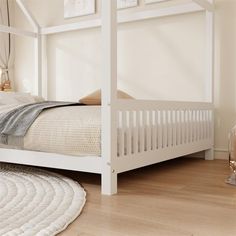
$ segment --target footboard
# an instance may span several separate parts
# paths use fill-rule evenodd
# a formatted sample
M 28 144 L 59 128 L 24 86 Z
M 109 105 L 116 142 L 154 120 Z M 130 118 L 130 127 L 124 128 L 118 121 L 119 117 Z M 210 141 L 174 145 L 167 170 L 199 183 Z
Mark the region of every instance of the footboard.
M 153 101 L 127 100 L 118 100 L 117 109 L 118 140 L 116 164 L 115 164 L 117 173 L 164 161 L 170 159 L 204 150 L 211 149 L 213 145 L 213 106 L 209 103 L 187 102 Z

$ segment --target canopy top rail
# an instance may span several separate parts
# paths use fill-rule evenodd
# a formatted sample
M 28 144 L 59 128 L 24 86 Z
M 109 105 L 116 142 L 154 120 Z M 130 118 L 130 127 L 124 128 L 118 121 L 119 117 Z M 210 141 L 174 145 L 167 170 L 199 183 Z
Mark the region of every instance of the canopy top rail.
M 32 26 L 36 32 L 38 32 L 40 28 L 40 25 L 39 24 L 29 9 L 22 0 L 16 0 L 16 2 L 19 7 L 24 14 L 26 18 L 27 18 L 29 22 Z
M 57 26 L 47 27 L 41 27 L 33 15 L 30 10 L 26 5 L 23 0 L 16 0 L 17 4 L 33 28 L 33 31 L 28 31 L 18 28 L 5 26 L 0 24 L 0 32 L 5 33 L 9 33 L 17 35 L 36 38 L 40 35 L 46 35 L 66 32 L 70 31 L 86 29 L 93 28 L 101 26 L 101 19 L 97 18 L 90 20 L 85 20 L 78 22 L 69 24 L 65 24 Z M 127 12 L 121 12 L 123 11 L 118 12 L 118 23 L 124 23 L 149 19 L 182 14 L 204 11 L 213 12 L 214 8 L 213 0 L 192 0 L 187 3 L 182 3 L 162 8 L 158 8 L 150 10 L 140 10 L 131 13 Z M 166 1 L 173 1 L 171 0 L 163 0 Z

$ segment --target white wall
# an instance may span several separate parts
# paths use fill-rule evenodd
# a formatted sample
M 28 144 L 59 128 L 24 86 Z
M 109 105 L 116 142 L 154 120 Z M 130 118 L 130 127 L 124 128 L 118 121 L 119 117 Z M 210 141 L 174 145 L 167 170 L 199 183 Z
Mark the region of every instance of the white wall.
M 216 54 L 215 77 L 215 100 L 216 114 L 215 145 L 218 150 L 227 150 L 227 135 L 230 130 L 232 126 L 236 124 L 236 43 L 236 0 L 217 0 L 216 3 Z
M 185 15 L 125 24 L 119 26 L 118 41 L 119 50 L 118 57 L 118 71 L 119 87 L 130 93 L 133 97 L 148 99 L 204 101 L 206 96 L 204 76 L 205 72 L 204 63 L 205 36 L 204 13 Z M 101 75 L 101 46 L 100 29 L 92 29 L 76 32 L 59 34 L 48 37 L 48 44 L 47 48 L 48 60 L 49 98 L 60 100 L 77 100 L 82 96 L 100 87 Z M 234 65 L 235 51 L 234 41 L 236 32 L 236 0 L 216 0 L 216 33 L 217 37 L 216 48 L 216 82 L 215 87 L 216 109 L 216 126 L 215 145 L 217 149 L 225 150 L 227 146 L 227 135 L 228 131 L 235 121 L 235 80 L 234 76 L 236 72 Z M 21 39 L 17 38 L 16 43 L 15 75 L 16 89 L 22 91 L 30 91 L 33 87 L 33 77 L 34 73 L 33 64 L 33 41 L 29 39 Z M 62 24 L 99 16 L 99 13 L 91 16 L 67 20 L 63 20 L 63 0 L 26 0 L 27 5 L 32 11 L 42 26 L 48 26 Z M 22 26 L 26 29 L 30 28 L 20 12 L 16 7 L 15 19 L 16 25 Z M 135 7 L 126 11 L 135 11 Z M 141 0 L 141 8 L 145 6 Z M 97 6 L 99 12 L 100 2 Z

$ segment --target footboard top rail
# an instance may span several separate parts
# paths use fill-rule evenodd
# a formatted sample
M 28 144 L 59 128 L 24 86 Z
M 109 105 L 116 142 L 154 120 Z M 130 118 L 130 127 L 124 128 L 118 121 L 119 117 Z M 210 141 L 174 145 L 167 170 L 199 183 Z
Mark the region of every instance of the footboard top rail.
M 174 101 L 167 101 L 149 100 L 145 100 L 125 99 L 118 99 L 115 105 L 116 109 L 121 111 L 124 110 L 141 110 L 146 109 L 151 110 L 151 109 L 172 110 L 185 110 L 189 109 L 206 110 L 212 110 L 214 107 L 213 103 L 203 102 L 194 102 Z

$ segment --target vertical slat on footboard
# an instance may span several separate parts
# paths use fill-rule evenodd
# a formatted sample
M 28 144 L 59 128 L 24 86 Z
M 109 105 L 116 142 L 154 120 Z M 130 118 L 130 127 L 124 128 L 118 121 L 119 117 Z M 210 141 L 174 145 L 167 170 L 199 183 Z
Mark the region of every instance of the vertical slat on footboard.
M 167 111 L 163 110 L 162 109 L 163 117 L 162 115 L 163 119 L 163 148 L 166 148 L 167 146 L 167 137 L 168 139 L 167 135 L 168 131 L 167 130 L 167 125 L 168 127 L 167 122 Z
M 152 140 L 152 150 L 156 150 L 157 148 L 157 128 L 158 122 L 157 117 L 157 113 L 156 111 L 152 111 L 152 117 L 151 115 L 152 119 L 151 124 Z
M 136 154 L 138 153 L 138 142 L 139 138 L 138 140 L 139 132 L 139 127 L 138 123 L 139 125 L 138 115 L 138 111 L 135 111 L 134 116 L 134 120 L 135 120 L 134 124 L 133 137 L 133 153 Z
M 124 156 L 124 135 L 125 131 L 124 133 L 125 127 L 124 122 L 124 118 L 123 116 L 124 112 L 119 112 L 119 116 L 118 116 L 120 127 L 119 125 L 118 136 L 118 144 L 119 156 Z
M 203 112 L 204 111 L 200 110 L 200 140 L 203 139 L 203 129 L 204 131 L 203 124 L 204 124 L 203 121 Z
M 194 130 L 194 142 L 197 141 L 197 112 L 195 109 L 193 112 L 194 118 L 193 122 Z
M 146 151 L 151 151 L 151 143 L 152 139 L 151 130 L 151 120 L 152 122 L 151 115 L 151 111 L 146 111 L 146 117 L 147 115 L 146 120 L 147 121 L 146 128 Z
M 206 137 L 206 119 L 205 114 L 206 116 L 206 111 L 203 110 L 202 113 L 202 123 L 203 121 L 202 128 L 202 139 L 205 139 Z
M 182 109 L 180 112 L 180 118 L 181 116 L 180 120 L 181 132 L 181 144 L 184 144 L 185 143 L 184 139 L 185 141 L 185 131 L 184 116 L 184 112 Z
M 181 143 L 181 121 L 180 112 L 178 109 L 176 112 L 176 128 L 177 132 L 176 139 L 177 139 L 176 141 L 177 145 L 180 145 Z
M 158 134 L 158 148 L 163 148 L 163 125 L 164 127 L 163 122 L 163 112 L 161 111 L 159 111 L 159 116 L 158 131 L 159 129 Z
M 133 127 L 133 113 L 131 110 L 128 114 L 128 125 L 126 126 L 127 128 L 127 145 L 126 149 L 127 151 L 127 155 L 130 155 L 132 152 L 132 139 L 131 134 Z
M 193 112 L 191 109 L 189 112 L 189 123 L 190 121 L 189 128 L 189 139 L 190 137 L 189 141 L 192 142 L 193 142 Z
M 168 142 L 167 146 L 170 147 L 171 147 L 173 143 L 172 136 L 173 138 L 172 129 L 172 112 L 170 109 L 168 112 L 168 124 L 167 122 L 168 126 L 168 135 L 167 133 L 168 137 Z
M 172 113 L 172 120 L 173 134 L 173 146 L 176 146 L 177 144 L 177 122 L 176 117 L 177 119 L 176 114 L 176 110 L 173 110 Z
M 209 111 L 206 111 L 206 137 L 207 139 L 210 138 L 209 131 L 210 133 L 210 128 L 211 126 L 210 125 L 211 123 L 209 115 Z
M 140 145 L 139 150 L 140 152 L 144 152 L 144 119 L 143 115 L 144 117 L 144 113 L 145 112 L 142 111 L 138 112 L 139 116 L 138 115 L 139 119 L 139 126 L 140 124 L 139 131 L 139 147 Z
M 187 110 L 185 111 L 185 115 L 186 129 L 186 135 L 185 142 L 188 143 L 189 143 L 189 124 L 190 126 L 189 117 L 189 110 Z
M 201 140 L 200 139 L 200 110 L 198 110 L 197 113 L 197 141 Z

